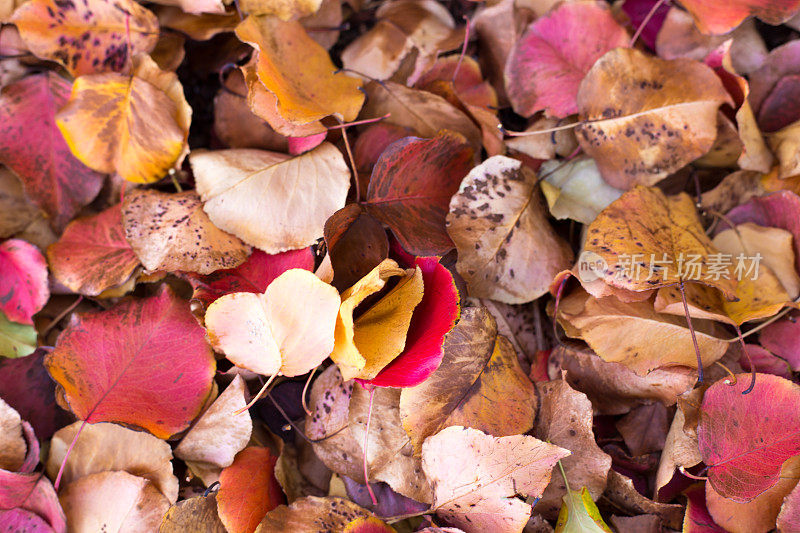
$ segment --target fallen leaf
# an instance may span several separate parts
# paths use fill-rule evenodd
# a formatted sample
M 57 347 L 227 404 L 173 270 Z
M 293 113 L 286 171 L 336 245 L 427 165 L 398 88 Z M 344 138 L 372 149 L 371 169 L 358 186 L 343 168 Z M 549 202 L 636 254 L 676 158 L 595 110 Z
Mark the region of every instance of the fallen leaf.
M 478 430 L 456 426 L 452 426 L 425 440 L 422 452 L 423 469 L 434 490 L 433 509 L 447 521 L 468 532 L 491 531 L 500 533 L 521 531 L 530 516 L 531 506 L 514 497 L 518 494 L 535 498 L 540 497 L 550 479 L 552 469 L 558 460 L 569 455 L 569 451 L 526 435 L 492 437 Z M 471 468 L 463 468 L 468 463 Z
M 23 423 L 18 412 L 0 398 L 0 469 L 15 472 L 19 470 L 24 464 L 27 453 L 27 446 L 23 434 Z
M 115 73 L 94 74 L 82 76 L 75 81 L 69 101 L 57 114 L 56 122 L 72 153 L 87 166 L 100 172 L 109 173 L 115 172 L 125 179 L 137 183 L 150 183 L 163 178 L 171 168 L 178 166 L 188 150 L 186 146 L 192 112 L 183 94 L 183 90 L 176 74 L 160 70 L 149 56 L 140 55 L 133 58 L 133 70 L 131 75 Z
M 759 342 L 766 349 L 777 356 L 787 361 L 793 371 L 800 371 L 800 324 L 798 324 L 795 315 L 768 325 L 762 330 L 759 336 Z
M 613 297 L 596 299 L 580 289 L 560 301 L 558 319 L 568 336 L 585 340 L 595 353 L 605 361 L 621 363 L 641 376 L 659 368 L 677 365 L 697 368 L 697 357 L 693 345 L 693 340 L 685 318 L 656 312 L 651 301 L 624 303 Z M 718 330 L 712 322 L 694 319 L 693 324 L 704 367 L 720 359 L 725 353 L 729 345 L 726 341 L 717 337 Z
M 355 518 L 370 516 L 368 511 L 346 499 L 335 497 L 320 498 L 311 496 L 294 501 L 290 506 L 281 505 L 267 514 L 257 528 L 255 533 L 280 533 L 292 531 L 340 531 Z
M 64 388 L 65 397 L 75 415 L 88 423 L 110 421 L 140 426 L 159 438 L 166 438 L 185 429 L 198 414 L 209 394 L 215 369 L 213 354 L 205 339 L 204 329 L 198 325 L 188 308 L 188 302 L 179 299 L 165 286 L 157 295 L 145 299 L 124 301 L 106 311 L 73 315 L 69 324 L 59 337 L 54 351 L 46 356 L 44 364 L 55 381 Z M 169 365 L 163 365 L 165 354 L 169 354 Z
M 542 159 L 546 162 L 556 156 L 568 157 L 579 147 L 573 128 L 559 129 L 550 135 L 536 134 L 509 138 L 505 140 L 506 148 L 527 155 L 534 159 Z M 537 119 L 532 120 L 529 126 L 523 131 L 528 132 L 545 130 L 568 124 L 573 124 L 578 120 L 574 117 L 569 117 L 561 120 L 542 116 Z M 568 161 L 561 161 L 560 164 L 568 164 Z
M 777 526 L 779 531 L 791 531 L 800 527 L 800 503 L 800 489 L 796 488 L 785 498 L 779 514 L 777 518 Z
M 180 273 L 194 288 L 193 299 L 199 300 L 206 307 L 221 296 L 237 292 L 263 293 L 269 284 L 282 273 L 293 268 L 297 268 L 312 271 L 314 266 L 314 255 L 313 250 L 309 247 L 275 254 L 269 254 L 256 249 L 245 262 L 233 269 L 224 269 L 205 276 L 187 272 Z
M 607 184 L 602 178 L 593 159 L 586 157 L 579 157 L 563 163 L 555 160 L 545 161 L 540 168 L 541 181 L 539 183 L 549 206 L 550 214 L 559 219 L 571 219 L 588 225 L 610 204 L 621 196 L 624 192 Z
M 355 519 L 346 525 L 342 533 L 396 533 L 396 530 L 392 527 L 384 522 L 374 517 L 360 517 Z
M 569 490 L 563 497 L 563 505 L 559 513 L 556 528 L 556 533 L 608 533 L 612 531 L 605 523 L 587 488 L 583 487 L 580 491 Z
M 44 258 L 37 248 L 25 241 L 17 239 L 11 239 L 0 244 L 0 296 L 0 311 L 11 321 L 28 325 L 33 324 L 32 316 L 43 308 L 50 296 L 47 268 Z
M 333 115 L 344 121 L 351 121 L 356 118 L 364 102 L 364 95 L 360 90 L 362 82 L 337 70 L 325 49 L 313 40 L 298 21 L 282 21 L 275 17 L 257 17 L 249 16 L 236 29 L 236 34 L 243 41 L 253 46 L 258 52 L 258 77 L 264 87 L 276 97 L 278 111 L 284 119 L 295 124 L 306 124 Z
M 504 156 L 494 156 L 471 170 L 461 183 L 457 193 L 452 197 L 447 218 L 447 231 L 458 249 L 457 270 L 467 283 L 470 296 L 496 300 L 506 303 L 524 303 L 535 299 L 546 293 L 554 276 L 569 267 L 572 255 L 568 245 L 556 235 L 546 220 L 545 208 L 536 185 L 536 175 L 518 161 Z
M 252 533 L 267 513 L 281 504 L 285 499 L 273 472 L 277 457 L 273 456 L 267 448 L 250 446 L 238 453 L 232 464 L 224 469 L 220 476 L 220 486 L 217 496 L 217 505 L 220 518 L 229 533 Z
M 56 493 L 50 481 L 41 473 L 16 473 L 0 469 L 0 517 L 5 525 L 5 520 L 21 522 L 45 523 L 54 533 L 67 533 L 67 523 Z M 14 514 L 9 518 L 3 511 L 9 511 Z
M 9 320 L 3 312 L 0 312 L 0 356 L 7 358 L 11 358 L 24 357 L 34 352 L 37 346 L 37 333 L 35 328 L 31 325 L 16 323 Z
M 182 533 L 186 531 L 192 531 L 198 533 L 228 533 L 218 515 L 218 511 L 215 494 L 207 496 L 198 496 L 184 500 L 172 505 L 163 518 L 157 533 Z
M 178 479 L 173 475 L 172 458 L 172 451 L 167 443 L 147 433 L 135 431 L 110 423 L 87 424 L 81 429 L 83 423 L 78 421 L 57 431 L 53 436 L 46 465 L 47 476 L 54 478 L 62 471 L 61 481 L 65 486 L 75 481 L 90 475 L 110 471 L 124 471 L 132 475 L 146 479 L 173 504 L 178 498 Z
M 277 17 L 284 21 L 291 20 L 300 17 L 311 15 L 317 11 L 322 3 L 322 0 L 242 0 L 240 8 L 243 12 L 252 15 L 268 15 Z
M 65 3 L 54 0 L 30 0 L 17 9 L 11 19 L 19 31 L 24 42 L 37 57 L 60 63 L 74 76 L 126 70 L 130 65 L 130 57 L 140 53 L 148 54 L 155 47 L 159 32 L 158 20 L 152 12 L 131 0 L 92 0 Z
M 170 507 L 170 502 L 149 480 L 122 471 L 96 473 L 83 477 L 71 483 L 64 488 L 59 497 L 71 531 L 129 531 L 133 533 L 142 533 L 156 531 L 164 515 Z
M 341 153 L 332 144 L 324 143 L 312 151 L 293 158 L 272 152 L 240 149 L 193 153 L 190 160 L 197 182 L 197 190 L 204 203 L 204 209 L 216 226 L 235 235 L 247 243 L 272 254 L 307 246 L 323 235 L 323 227 L 326 220 L 345 204 L 350 174 Z
M 787 21 L 800 9 L 800 4 L 795 0 L 780 0 L 776 2 L 767 2 L 763 0 L 736 0 L 732 2 L 716 0 L 687 0 L 683 5 L 692 15 L 699 29 L 704 33 L 719 34 L 727 33 L 751 16 L 755 16 L 769 24 L 777 25 Z
M 543 109 L 549 117 L 563 118 L 579 112 L 576 99 L 579 85 L 594 63 L 607 52 L 615 48 L 628 46 L 629 38 L 627 31 L 617 23 L 606 4 L 593 1 L 563 3 L 544 16 L 536 19 L 517 42 L 507 61 L 505 69 L 505 81 L 507 93 L 515 111 L 521 115 L 528 117 Z
M 305 374 L 328 357 L 334 346 L 334 328 L 340 301 L 339 295 L 334 288 L 318 279 L 313 273 L 300 269 L 291 269 L 278 276 L 267 288 L 264 294 L 236 293 L 223 296 L 212 303 L 207 309 L 205 321 L 212 346 L 222 351 L 231 362 L 259 374 L 295 376 Z
M 653 403 L 638 407 L 617 422 L 615 426 L 622 436 L 627 447 L 633 456 L 639 456 L 660 451 L 664 449 L 669 429 L 669 414 L 665 406 L 659 403 Z
M 367 453 L 367 466 L 370 481 L 384 481 L 395 491 L 414 500 L 429 504 L 432 500 L 431 487 L 422 472 L 421 459 L 413 453 L 411 440 L 401 422 L 400 400 L 401 390 L 393 388 L 375 388 L 371 399 L 368 391 L 361 386 L 354 386 L 350 400 L 349 411 L 349 427 L 352 437 L 358 445 L 363 458 L 365 444 Z M 369 433 L 365 430 L 370 420 Z
M 576 133 L 582 149 L 596 161 L 603 177 L 610 185 L 622 189 L 629 189 L 638 184 L 652 185 L 706 153 L 712 146 L 717 134 L 717 111 L 721 104 L 732 102 L 721 82 L 711 69 L 699 62 L 684 59 L 666 60 L 650 57 L 635 49 L 618 48 L 607 53 L 596 62 L 581 83 L 577 98 L 582 123 L 577 127 Z
M 334 278 L 331 284 L 342 292 L 352 286 L 388 257 L 389 247 L 387 236 L 380 222 L 370 215 L 358 204 L 349 204 L 333 214 L 325 223 L 324 230 L 325 241 L 334 273 Z
M 28 199 L 23 189 L 22 183 L 13 172 L 4 167 L 0 167 L 0 238 L 8 238 L 21 231 L 25 230 L 39 215 L 39 211 Z
M 149 190 L 136 190 L 127 194 L 122 207 L 122 222 L 126 238 L 139 260 L 148 271 L 164 270 L 168 271 L 183 270 L 205 275 L 221 269 L 235 268 L 245 261 L 251 249 L 237 238 L 217 228 L 203 210 L 199 196 L 194 191 L 172 194 Z
M 568 482 L 575 486 L 581 486 L 590 501 L 599 499 L 606 487 L 606 481 L 612 458 L 596 444 L 593 429 L 593 412 L 592 405 L 586 395 L 571 388 L 564 379 L 535 384 L 541 402 L 533 433 L 542 440 L 571 451 L 571 456 L 561 459 L 561 470 L 567 477 L 557 475 L 552 478 L 534 507 L 535 510 L 550 518 L 560 517 L 559 509 L 562 509 L 562 501 L 573 498 L 572 492 L 568 488 Z
M 458 189 L 458 185 L 473 163 L 474 153 L 462 136 L 451 132 L 441 132 L 432 139 L 409 137 L 394 143 L 385 150 L 375 165 L 370 180 L 366 203 L 367 212 L 390 227 L 404 249 L 414 255 L 434 255 L 447 253 L 453 246 L 445 228 L 445 219 L 450 198 Z
M 792 379 L 792 371 L 790 366 L 787 361 L 774 355 L 769 351 L 759 345 L 751 344 L 745 344 L 746 355 L 743 353 L 739 360 L 740 365 L 744 371 L 751 371 L 755 370 L 757 372 L 776 375 L 788 379 Z
M 708 466 L 708 481 L 721 496 L 739 502 L 748 502 L 778 482 L 781 467 L 786 460 L 800 452 L 800 422 L 794 421 L 800 414 L 795 407 L 800 393 L 800 388 L 789 380 L 767 374 L 757 374 L 755 388 L 745 396 L 740 393 L 751 383 L 747 374 L 737 375 L 737 383 L 730 385 L 720 381 L 711 386 L 704 395 L 698 429 L 699 444 L 704 463 Z
M 46 212 L 55 228 L 63 228 L 72 217 L 84 206 L 93 200 L 100 190 L 104 181 L 103 177 L 85 166 L 70 153 L 70 149 L 56 126 L 56 113 L 69 99 L 70 83 L 55 74 L 50 73 L 27 77 L 17 82 L 4 86 L 0 96 L 0 162 L 6 165 L 20 178 L 27 194 L 35 204 Z
M 416 257 L 413 264 L 421 270 L 424 289 L 422 300 L 413 311 L 403 351 L 377 374 L 369 383 L 381 387 L 413 387 L 425 381 L 439 366 L 443 357 L 443 344 L 445 336 L 454 326 L 459 317 L 460 309 L 459 295 L 452 273 L 439 262 L 438 257 Z
M 330 357 L 339 367 L 345 381 L 355 377 L 366 380 L 372 379 L 389 363 L 403 351 L 413 311 L 423 298 L 423 281 L 421 269 L 403 270 L 392 259 L 386 259 L 355 284 L 341 294 L 342 301 L 336 318 L 335 343 Z M 368 297 L 379 292 L 392 277 L 399 277 L 397 285 L 355 319 L 355 309 Z
M 51 272 L 56 280 L 74 292 L 88 296 L 97 296 L 109 288 L 119 286 L 129 279 L 139 265 L 139 260 L 125 237 L 122 221 L 122 204 L 117 204 L 97 214 L 79 218 L 69 224 L 57 242 L 48 247 L 47 256 Z
M 702 484 L 697 483 L 686 490 L 684 493 L 687 497 L 687 502 L 684 521 L 684 531 L 687 533 L 724 533 L 727 531 L 715 523 L 707 508 L 705 498 L 705 491 Z
M 708 256 L 717 252 L 706 235 L 690 197 L 684 193 L 674 196 L 666 196 L 661 190 L 650 187 L 638 186 L 624 194 L 602 211 L 588 227 L 584 250 L 598 255 L 604 262 L 601 268 L 594 268 L 591 273 L 613 287 L 635 291 L 643 291 L 681 283 L 685 279 L 681 274 L 679 259 L 689 260 L 693 256 L 701 271 L 708 273 Z M 685 281 L 698 282 L 720 290 L 728 299 L 734 299 L 735 281 L 721 277 L 715 280 L 713 275 L 700 279 L 689 278 Z
M 204 413 L 200 416 L 175 449 L 174 453 L 177 458 L 195 463 L 201 463 L 210 468 L 226 468 L 232 464 L 237 453 L 244 449 L 251 437 L 253 425 L 249 412 L 234 416 L 230 414 L 246 407 L 246 386 L 242 377 L 237 375 L 234 379 Z
M 683 506 L 679 504 L 666 504 L 653 501 L 639 493 L 636 489 L 631 479 L 619 473 L 612 468 L 609 472 L 608 484 L 604 497 L 613 507 L 631 515 L 646 514 L 653 514 L 658 516 L 666 528 L 680 529 L 683 518 Z
M 498 334 L 496 322 L 486 308 L 465 308 L 459 321 L 445 339 L 443 359 L 438 369 L 424 382 L 414 387 L 403 389 L 400 398 L 400 414 L 405 431 L 409 435 L 416 455 L 420 455 L 424 440 L 449 426 L 458 425 L 474 428 L 495 436 L 504 436 L 525 433 L 532 427 L 538 404 L 534 388 L 519 366 L 516 353 L 508 340 Z

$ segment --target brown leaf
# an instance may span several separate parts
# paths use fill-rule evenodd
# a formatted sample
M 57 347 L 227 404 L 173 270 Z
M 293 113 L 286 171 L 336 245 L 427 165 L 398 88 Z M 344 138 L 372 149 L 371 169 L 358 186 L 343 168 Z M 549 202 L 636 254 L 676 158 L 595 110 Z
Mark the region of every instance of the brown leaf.
M 596 62 L 581 83 L 577 96 L 581 120 L 587 121 L 578 126 L 577 135 L 581 147 L 596 160 L 604 179 L 617 188 L 629 189 L 638 184 L 652 185 L 706 153 L 711 148 L 717 133 L 717 109 L 724 103 L 731 103 L 731 99 L 712 70 L 701 62 L 679 59 L 666 61 L 629 48 L 618 48 L 607 53 Z
M 523 303 L 533 300 L 546 293 L 553 278 L 557 273 L 568 268 L 572 260 L 572 254 L 568 244 L 558 237 L 549 225 L 546 209 L 537 187 L 535 174 L 516 160 L 502 156 L 494 156 L 472 170 L 462 181 L 458 193 L 452 198 L 447 219 L 447 230 L 458 250 L 457 270 L 466 281 L 471 296 L 496 300 L 507 303 Z
M 612 469 L 609 472 L 607 489 L 603 495 L 616 507 L 632 515 L 647 514 L 653 514 L 660 517 L 664 526 L 674 529 L 680 529 L 683 522 L 684 508 L 681 504 L 666 504 L 655 502 L 641 495 L 636 489 L 630 479 Z
M 514 349 L 506 338 L 498 335 L 496 322 L 485 307 L 465 308 L 459 321 L 445 339 L 443 359 L 440 366 L 426 381 L 415 387 L 403 389 L 400 398 L 400 414 L 404 428 L 410 437 L 416 454 L 420 455 L 424 440 L 449 426 L 457 425 L 474 428 L 495 436 L 504 436 L 525 433 L 532 427 L 538 403 L 532 383 L 521 370 Z
M 0 170 L 0 238 L 5 239 L 24 229 L 31 224 L 40 212 L 26 197 L 20 180 L 8 169 L 3 166 Z
M 137 256 L 147 270 L 184 271 L 194 272 L 204 275 L 222 269 L 235 268 L 245 261 L 250 253 L 250 248 L 237 238 L 217 228 L 204 211 L 199 197 L 194 191 L 172 194 L 149 190 L 136 190 L 126 194 L 122 212 L 125 235 Z
M 343 531 L 345 526 L 356 518 L 370 516 L 370 512 L 344 498 L 332 497 L 321 498 L 312 496 L 297 500 L 289 506 L 281 505 L 267 514 L 257 528 L 255 533 L 278 533 L 322 531 Z
M 664 448 L 669 428 L 668 412 L 665 406 L 658 402 L 638 407 L 614 424 L 625 441 L 626 445 L 634 457 L 660 451 Z
M 11 407 L 4 401 L 0 397 L 0 469 L 17 472 L 24 463 L 27 451 L 27 447 L 23 433 L 23 423 L 18 412 Z
M 381 262 L 388 257 L 389 249 L 388 239 L 382 225 L 374 218 L 365 212 L 359 204 L 349 204 L 335 213 L 325 222 L 324 229 L 325 242 L 330 256 L 334 274 L 334 278 L 331 284 L 339 290 L 344 291 L 366 275 Z
M 226 533 L 226 529 L 220 520 L 218 515 L 215 493 L 207 496 L 198 496 L 181 501 L 171 506 L 163 518 L 157 533 L 182 533 L 188 531 L 199 533 Z
M 607 476 L 611 465 L 611 457 L 601 450 L 596 443 L 592 428 L 593 418 L 592 405 L 586 395 L 572 389 L 564 379 L 535 384 L 542 402 L 534 431 L 538 438 L 571 451 L 571 455 L 561 460 L 562 467 L 571 486 L 586 488 L 594 501 L 598 499 L 605 489 Z M 555 520 L 562 505 L 562 499 L 567 493 L 566 483 L 563 476 L 554 476 L 551 480 L 534 509 L 547 517 Z

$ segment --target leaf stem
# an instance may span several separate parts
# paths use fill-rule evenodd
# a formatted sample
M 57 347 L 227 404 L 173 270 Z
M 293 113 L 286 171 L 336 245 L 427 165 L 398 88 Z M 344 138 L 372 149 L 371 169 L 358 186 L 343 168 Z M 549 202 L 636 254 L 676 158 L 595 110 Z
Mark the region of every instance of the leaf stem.
M 685 284 L 682 279 L 679 284 L 679 287 L 682 299 L 684 310 L 697 358 L 698 370 L 698 383 L 702 384 L 704 380 L 703 364 L 699 347 L 689 310 L 685 292 Z

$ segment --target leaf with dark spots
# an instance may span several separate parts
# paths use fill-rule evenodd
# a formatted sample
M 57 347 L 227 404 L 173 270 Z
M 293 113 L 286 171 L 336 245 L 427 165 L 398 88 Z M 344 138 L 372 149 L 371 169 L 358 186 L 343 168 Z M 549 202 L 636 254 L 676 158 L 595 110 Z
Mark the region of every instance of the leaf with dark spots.
M 103 177 L 85 166 L 73 156 L 56 125 L 55 114 L 67 101 L 70 91 L 70 83 L 53 73 L 30 76 L 5 86 L 0 94 L 0 163 L 7 165 L 22 181 L 25 191 L 32 201 L 48 214 L 52 227 L 63 228 L 74 215 L 97 195 L 103 185 Z
M 130 66 L 129 55 L 152 52 L 158 39 L 159 29 L 157 18 L 152 12 L 132 0 L 89 0 L 71 1 L 47 0 L 31 0 L 16 10 L 11 20 L 16 26 L 23 40 L 37 57 L 60 63 L 75 77 L 87 74 L 127 70 Z
M 350 204 L 333 214 L 326 222 L 324 228 L 324 235 L 334 274 L 332 285 L 342 292 L 367 274 L 382 261 L 388 257 L 389 246 L 387 237 L 382 225 L 358 204 Z
M 166 438 L 185 429 L 200 412 L 210 392 L 215 369 L 213 353 L 205 338 L 205 330 L 197 324 L 189 309 L 188 302 L 179 299 L 165 285 L 157 295 L 144 299 L 127 299 L 106 311 L 74 315 L 69 325 L 59 337 L 54 351 L 46 356 L 45 365 L 53 378 L 64 390 L 65 398 L 74 414 L 89 423 L 106 421 L 133 425 L 146 429 L 159 438 Z
M 433 255 L 444 254 L 454 246 L 445 229 L 445 218 L 450 199 L 457 190 L 462 179 L 472 166 L 474 151 L 461 135 L 445 131 L 432 139 L 422 139 L 411 137 L 395 142 L 386 149 L 374 167 L 369 186 L 366 205 L 367 212 L 390 227 L 404 248 L 414 255 Z
M 118 204 L 95 215 L 79 218 L 70 223 L 59 240 L 48 248 L 46 255 L 54 278 L 74 292 L 89 296 L 95 296 L 112 287 L 120 285 L 129 279 L 139 264 L 139 260 L 125 237 L 122 221 L 122 205 Z

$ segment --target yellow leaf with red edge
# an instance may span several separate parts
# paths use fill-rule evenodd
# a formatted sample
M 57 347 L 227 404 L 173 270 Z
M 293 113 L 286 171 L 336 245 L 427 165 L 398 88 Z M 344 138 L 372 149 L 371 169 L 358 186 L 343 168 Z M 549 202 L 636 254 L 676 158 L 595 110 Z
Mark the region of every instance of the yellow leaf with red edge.
M 128 181 L 139 183 L 149 183 L 159 180 L 172 168 L 178 165 L 187 152 L 187 140 L 192 111 L 186 101 L 178 78 L 174 73 L 161 71 L 149 56 L 137 56 L 134 60 L 133 75 L 110 73 L 81 76 L 75 82 L 69 102 L 56 116 L 57 124 L 73 154 L 84 164 L 97 171 L 108 173 L 115 172 Z
M 277 97 L 277 109 L 283 119 L 296 124 L 305 124 L 316 121 L 328 116 L 335 116 L 345 121 L 351 121 L 356 118 L 364 102 L 364 95 L 360 90 L 362 82 L 343 73 L 338 73 L 326 50 L 310 37 L 301 24 L 295 20 L 286 22 L 274 17 L 256 17 L 250 16 L 236 28 L 236 34 L 240 39 L 256 48 L 258 55 L 258 77 L 266 89 Z
M 345 533 L 396 533 L 396 530 L 392 527 L 379 519 L 375 517 L 359 517 L 346 525 L 343 531 Z

